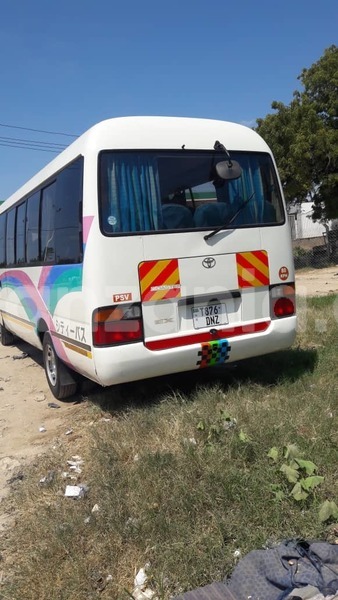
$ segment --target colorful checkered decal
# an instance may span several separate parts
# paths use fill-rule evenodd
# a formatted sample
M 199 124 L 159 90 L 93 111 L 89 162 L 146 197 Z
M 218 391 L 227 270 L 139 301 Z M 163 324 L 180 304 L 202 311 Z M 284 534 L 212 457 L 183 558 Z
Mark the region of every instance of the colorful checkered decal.
M 198 360 L 196 364 L 201 368 L 222 364 L 228 360 L 231 347 L 228 341 L 223 339 L 201 344 L 201 349 L 198 353 Z
M 268 255 L 266 251 L 261 250 L 259 251 L 245 252 L 236 254 L 237 271 L 238 279 L 238 287 L 242 288 L 266 286 L 270 284 L 269 273 L 269 268 Z
M 181 289 L 179 269 L 177 259 L 169 259 L 167 260 L 159 260 L 142 262 L 139 266 L 139 277 L 141 292 L 141 297 L 143 302 L 155 301 L 173 298 L 179 298 L 181 295 Z

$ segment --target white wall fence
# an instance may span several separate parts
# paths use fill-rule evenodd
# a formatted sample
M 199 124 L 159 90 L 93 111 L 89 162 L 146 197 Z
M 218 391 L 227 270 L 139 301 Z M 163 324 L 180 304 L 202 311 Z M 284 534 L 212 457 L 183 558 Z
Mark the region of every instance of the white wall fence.
M 313 222 L 312 217 L 313 210 L 311 202 L 289 206 L 288 215 L 294 250 L 295 266 L 299 268 L 307 266 L 325 266 L 329 263 L 338 262 L 338 219 L 330 221 L 325 226 L 317 222 Z

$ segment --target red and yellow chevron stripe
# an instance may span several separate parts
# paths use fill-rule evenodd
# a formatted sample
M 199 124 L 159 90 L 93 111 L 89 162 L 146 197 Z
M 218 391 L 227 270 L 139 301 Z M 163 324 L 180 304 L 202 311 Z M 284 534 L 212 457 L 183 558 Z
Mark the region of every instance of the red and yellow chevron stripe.
M 263 250 L 249 252 L 237 253 L 236 256 L 238 283 L 239 288 L 257 287 L 269 285 L 270 281 L 269 276 L 269 265 L 267 252 Z
M 181 289 L 179 269 L 177 259 L 168 259 L 164 260 L 147 261 L 139 264 L 139 277 L 141 292 L 141 297 L 143 302 L 147 302 L 181 297 Z

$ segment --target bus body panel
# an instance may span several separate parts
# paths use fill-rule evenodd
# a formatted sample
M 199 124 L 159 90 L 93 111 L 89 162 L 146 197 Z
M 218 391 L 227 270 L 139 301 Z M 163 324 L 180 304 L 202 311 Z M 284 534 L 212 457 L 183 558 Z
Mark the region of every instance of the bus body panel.
M 224 140 L 230 151 L 263 152 L 272 156 L 265 142 L 250 129 L 235 124 L 201 119 L 157 118 L 135 118 L 109 120 L 95 126 L 75 142 L 2 205 L 0 214 L 26 196 L 77 156 L 84 157 L 82 213 L 83 263 L 67 265 L 46 265 L 0 269 L 0 321 L 13 333 L 40 349 L 43 330 L 49 330 L 59 357 L 74 370 L 103 385 L 107 385 L 227 363 L 290 347 L 295 337 L 296 318 L 294 314 L 276 320 L 271 313 L 271 287 L 295 283 L 290 233 L 287 221 L 274 225 L 226 228 L 206 241 L 205 235 L 212 230 L 177 231 L 106 235 L 101 230 L 99 207 L 98 162 L 101 152 L 115 148 L 119 150 L 173 149 L 185 146 L 199 151 L 211 149 L 216 139 Z M 123 307 L 131 304 L 141 305 L 144 339 L 136 343 L 97 347 L 93 340 L 93 316 L 99 308 L 118 306 Z

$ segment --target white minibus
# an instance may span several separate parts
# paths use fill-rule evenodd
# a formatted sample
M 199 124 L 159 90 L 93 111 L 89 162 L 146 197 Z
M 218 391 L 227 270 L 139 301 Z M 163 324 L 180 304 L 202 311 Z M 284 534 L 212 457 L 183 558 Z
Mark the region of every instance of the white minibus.
M 296 327 L 294 269 L 289 228 L 281 186 L 272 153 L 261 137 L 251 129 L 234 123 L 205 119 L 166 117 L 128 117 L 105 120 L 88 130 L 0 206 L 0 321 L 2 345 L 12 344 L 16 336 L 41 349 L 49 387 L 56 398 L 65 398 L 75 393 L 80 374 L 104 386 L 173 373 L 225 364 L 287 348 L 294 340 Z

